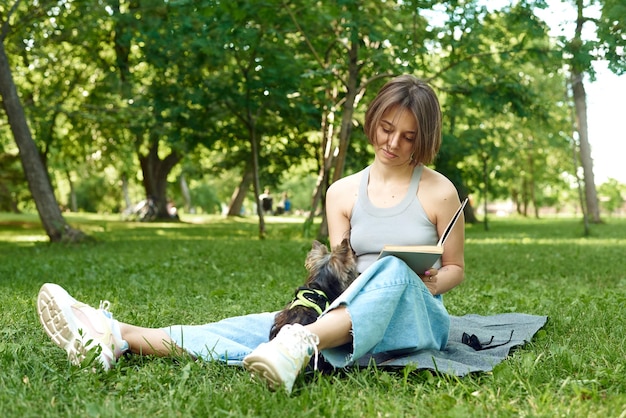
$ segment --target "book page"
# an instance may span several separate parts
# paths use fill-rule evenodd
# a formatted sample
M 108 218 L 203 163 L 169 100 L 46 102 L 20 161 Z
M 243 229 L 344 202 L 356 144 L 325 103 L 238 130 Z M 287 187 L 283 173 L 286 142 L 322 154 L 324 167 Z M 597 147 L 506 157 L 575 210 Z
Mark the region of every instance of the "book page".
M 467 197 L 461 204 L 446 227 L 437 245 L 385 245 L 379 255 L 378 259 L 388 256 L 394 256 L 402 260 L 414 271 L 418 274 L 422 274 L 436 263 L 443 253 L 443 245 L 462 213 L 468 201 Z
M 413 271 L 419 275 L 424 274 L 424 272 L 433 266 L 441 256 L 441 252 L 426 252 L 404 251 L 392 251 L 383 250 L 379 257 L 380 258 L 387 256 L 394 256 L 405 262 Z M 432 249 L 442 249 L 442 247 L 431 246 Z
M 427 245 L 414 245 L 416 246 L 408 245 L 384 245 L 382 252 L 409 252 L 407 253 L 414 252 L 425 253 L 442 254 L 443 250 L 441 246 Z
M 444 231 L 437 244 L 437 246 L 442 246 L 452 230 L 460 216 L 463 212 L 463 210 L 466 205 L 468 201 L 468 198 L 465 198 L 446 227 Z

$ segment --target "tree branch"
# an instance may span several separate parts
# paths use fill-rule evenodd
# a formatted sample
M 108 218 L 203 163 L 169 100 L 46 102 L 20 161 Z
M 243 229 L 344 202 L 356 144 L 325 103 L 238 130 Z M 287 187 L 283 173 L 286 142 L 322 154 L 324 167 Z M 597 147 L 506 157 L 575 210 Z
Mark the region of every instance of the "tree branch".
M 10 27 L 9 22 L 11 15 L 16 11 L 19 4 L 21 0 L 16 0 L 15 2 L 9 11 L 6 17 L 6 20 L 2 22 L 2 27 L 0 33 L 0 42 L 3 42 L 7 35 Z
M 286 10 L 297 29 L 302 35 L 304 38 L 305 42 L 321 68 L 325 68 L 324 62 L 320 58 L 305 32 L 296 19 L 288 4 L 284 3 L 283 2 L 283 6 Z
M 521 53 L 535 51 L 541 52 L 545 52 L 545 50 L 537 48 L 532 48 L 528 49 L 521 49 L 523 50 L 512 49 L 500 51 L 493 51 L 485 52 L 481 53 L 471 54 L 460 59 L 452 62 L 438 71 L 430 77 L 425 79 L 426 82 L 431 83 L 435 79 L 439 77 L 446 72 L 457 66 L 470 60 L 474 58 L 477 58 L 489 56 L 495 56 L 512 53 Z

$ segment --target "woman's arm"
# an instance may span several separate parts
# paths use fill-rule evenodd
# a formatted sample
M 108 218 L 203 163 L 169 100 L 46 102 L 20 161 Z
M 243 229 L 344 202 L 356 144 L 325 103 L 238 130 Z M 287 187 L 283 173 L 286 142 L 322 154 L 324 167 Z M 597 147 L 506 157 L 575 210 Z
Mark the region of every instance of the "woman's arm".
M 353 175 L 341 179 L 332 184 L 328 189 L 326 195 L 326 213 L 331 249 L 339 245 L 344 238 L 349 238 L 351 228 L 350 223 L 350 218 L 353 206 L 356 199 L 356 195 L 358 184 L 358 179 L 357 175 Z
M 431 170 L 425 171 L 424 181 L 420 183 L 420 188 L 418 192 L 418 196 L 426 212 L 435 225 L 439 236 L 441 236 L 449 222 L 460 205 L 457 191 L 453 184 L 444 176 Z M 460 217 L 447 239 L 444 248 L 444 252 L 441 259 L 442 266 L 439 270 L 431 269 L 430 275 L 421 276 L 432 294 L 443 294 L 460 284 L 464 278 L 464 217 Z
M 444 252 L 442 256 L 442 266 L 439 270 L 437 276 L 435 294 L 442 294 L 450 290 L 460 284 L 464 279 L 464 217 L 460 217 L 447 239 L 444 248 Z M 440 237 L 449 221 L 460 204 L 456 190 L 454 190 L 454 194 L 443 203 L 442 216 L 450 215 L 449 218 L 442 217 L 438 219 L 437 226 L 438 233 Z

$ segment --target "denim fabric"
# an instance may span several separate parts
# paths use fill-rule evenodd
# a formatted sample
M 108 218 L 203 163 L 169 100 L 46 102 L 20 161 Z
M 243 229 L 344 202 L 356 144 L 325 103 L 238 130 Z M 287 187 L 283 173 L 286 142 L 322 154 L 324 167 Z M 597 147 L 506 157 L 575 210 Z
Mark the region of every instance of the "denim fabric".
M 323 351 L 325 358 L 336 367 L 345 367 L 364 355 L 384 352 L 403 353 L 427 349 L 443 349 L 447 342 L 450 319 L 440 296 L 433 297 L 421 280 L 405 263 L 394 257 L 386 257 L 374 263 L 331 305 L 327 311 L 341 305 L 346 306 L 353 322 L 353 344 Z M 218 322 L 202 325 L 179 325 L 163 328 L 177 345 L 194 355 L 209 360 L 225 361 L 229 364 L 240 364 L 242 359 L 261 343 L 266 342 L 276 312 L 228 318 Z
M 201 325 L 178 325 L 162 328 L 178 346 L 195 356 L 208 360 L 218 360 L 234 365 L 239 365 L 245 356 L 262 343 L 268 341 L 269 333 L 276 313 L 267 313 L 252 314 L 228 318 L 212 323 Z
M 331 304 L 327 311 L 342 305 L 346 306 L 352 320 L 353 345 L 323 350 L 324 357 L 335 367 L 343 367 L 349 365 L 355 360 L 367 354 L 388 353 L 402 354 L 427 349 L 443 350 L 447 343 L 450 321 L 441 296 L 433 296 L 419 277 L 400 260 L 394 257 L 386 257 L 377 261 L 364 271 L 341 296 Z

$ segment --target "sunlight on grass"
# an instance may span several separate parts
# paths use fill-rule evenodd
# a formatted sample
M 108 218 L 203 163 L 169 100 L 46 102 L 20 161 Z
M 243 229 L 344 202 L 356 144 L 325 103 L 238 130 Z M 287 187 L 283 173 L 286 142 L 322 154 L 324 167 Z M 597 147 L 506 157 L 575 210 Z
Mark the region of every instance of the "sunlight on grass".
M 48 242 L 49 241 L 48 236 L 44 234 L 36 235 L 30 235 L 22 234 L 16 235 L 2 234 L 0 237 L 0 241 L 12 242 L 19 243 Z
M 48 242 L 48 237 L 42 227 L 38 215 L 26 214 L 12 214 L 0 213 L 0 242 L 23 243 Z
M 563 244 L 586 245 L 594 246 L 595 245 L 604 245 L 611 246 L 615 245 L 620 246 L 626 246 L 626 237 L 622 239 L 612 238 L 595 238 L 591 239 L 583 238 L 537 238 L 525 237 L 520 239 L 516 238 L 481 238 L 477 239 L 471 238 L 466 238 L 466 244 L 497 245 L 506 244 L 529 245 L 548 245 Z
M 548 322 L 527 345 L 517 349 L 490 373 L 451 378 L 409 368 L 391 372 L 374 368 L 352 369 L 334 376 L 311 375 L 300 379 L 292 396 L 271 392 L 250 379 L 249 374 L 239 368 L 181 357 L 168 359 L 134 356 L 126 357 L 109 373 L 94 373 L 69 365 L 64 352 L 49 341 L 35 315 L 35 297 L 42 282 L 59 282 L 79 299 L 94 305 L 107 298 L 117 319 L 148 327 L 216 321 L 229 316 L 277 309 L 285 305 L 306 276 L 303 262 L 312 240 L 302 236 L 302 218 L 267 217 L 267 239 L 259 240 L 256 217 L 225 219 L 219 216 L 182 217 L 184 222 L 141 223 L 123 221 L 114 215 L 66 214 L 69 223 L 96 238 L 95 242 L 73 246 L 50 244 L 36 215 L 0 214 L 0 370 L 0 403 L 5 416 L 398 416 L 551 416 L 626 417 L 626 321 L 626 272 L 621 261 L 626 253 L 626 220 L 610 219 L 604 224 L 592 226 L 592 236 L 583 238 L 579 219 L 497 219 L 486 232 L 481 224 L 466 226 L 466 280 L 444 297 L 451 315 L 521 312 L 549 316 Z

